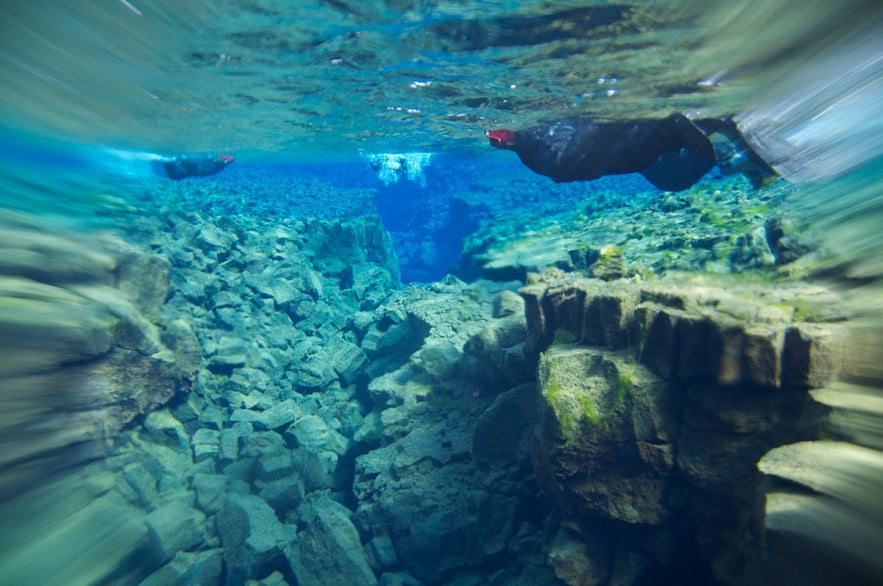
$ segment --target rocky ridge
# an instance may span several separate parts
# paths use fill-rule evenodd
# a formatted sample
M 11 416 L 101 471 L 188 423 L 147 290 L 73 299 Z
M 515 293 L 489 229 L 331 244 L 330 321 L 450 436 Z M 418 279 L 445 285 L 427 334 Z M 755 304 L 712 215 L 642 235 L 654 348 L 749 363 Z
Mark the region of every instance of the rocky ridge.
M 800 282 L 784 282 L 775 287 L 734 278 L 683 275 L 645 282 L 638 279 L 607 282 L 552 270 L 522 288 L 531 343 L 539 354 L 537 381 L 543 401 L 532 455 L 538 483 L 549 491 L 559 508 L 579 519 L 575 531 L 589 541 L 607 544 L 593 551 L 585 567 L 603 568 L 570 583 L 602 584 L 622 556 L 652 568 L 683 568 L 685 574 L 701 575 L 699 560 L 707 560 L 707 581 L 729 584 L 755 583 L 808 577 L 807 571 L 787 572 L 796 563 L 783 535 L 815 516 L 811 506 L 798 506 L 807 500 L 765 480 L 770 477 L 803 483 L 817 491 L 820 487 L 796 474 L 792 453 L 816 453 L 817 478 L 828 477 L 837 458 L 822 440 L 831 405 L 839 396 L 836 380 L 848 369 L 848 330 L 844 315 L 837 310 L 845 300 L 827 289 Z M 850 571 L 828 554 L 824 574 L 857 581 L 875 572 L 867 568 L 871 555 Z M 764 528 L 775 547 L 762 550 L 758 527 Z M 862 472 L 870 479 L 881 469 L 869 463 Z M 842 443 L 843 456 L 861 448 Z M 866 501 L 846 498 L 840 492 L 841 503 Z
M 670 272 L 698 271 L 719 274 L 737 273 L 747 270 L 780 268 L 813 251 L 817 246 L 808 232 L 788 218 L 785 206 L 791 191 L 784 181 L 761 191 L 750 190 L 741 178 L 698 184 L 688 191 L 673 193 L 644 192 L 631 185 L 619 190 L 616 184 L 573 199 L 566 209 L 535 210 L 536 206 L 526 206 L 513 213 L 500 214 L 465 239 L 459 269 L 462 274 L 497 279 L 526 279 L 527 273 L 556 268 L 570 272 L 588 270 L 606 253 L 615 251 L 625 265 L 625 272 L 614 273 L 607 281 L 629 274 L 660 275 Z M 466 197 L 467 204 L 479 210 L 483 204 Z

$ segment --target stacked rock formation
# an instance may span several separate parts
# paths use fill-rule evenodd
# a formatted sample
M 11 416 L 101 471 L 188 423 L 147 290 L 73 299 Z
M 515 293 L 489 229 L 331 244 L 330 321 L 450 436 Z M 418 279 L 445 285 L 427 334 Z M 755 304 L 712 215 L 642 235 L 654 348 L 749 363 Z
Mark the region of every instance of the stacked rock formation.
M 604 542 L 606 547 L 585 550 L 587 574 L 571 583 L 604 583 L 604 576 L 626 562 L 698 570 L 700 559 L 708 560 L 709 580 L 743 584 L 785 574 L 762 551 L 758 527 L 782 517 L 783 497 L 764 500 L 765 474 L 797 481 L 788 454 L 826 453 L 833 450 L 816 441 L 827 410 L 808 391 L 832 385 L 844 367 L 847 330 L 837 309 L 843 301 L 828 290 L 803 283 L 783 284 L 775 288 L 732 279 L 680 276 L 647 283 L 625 279 L 609 283 L 552 270 L 520 290 L 526 301 L 527 325 L 535 352 L 539 352 L 538 384 L 541 397 L 541 417 L 532 454 L 538 482 L 553 494 L 559 506 L 581 520 L 570 529 L 587 542 Z

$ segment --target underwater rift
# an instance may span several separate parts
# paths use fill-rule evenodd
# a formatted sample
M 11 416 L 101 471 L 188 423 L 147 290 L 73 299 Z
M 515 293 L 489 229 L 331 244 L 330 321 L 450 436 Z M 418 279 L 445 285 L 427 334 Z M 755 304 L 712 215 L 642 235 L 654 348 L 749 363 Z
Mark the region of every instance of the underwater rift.
M 431 586 L 859 585 L 883 582 L 883 371 L 879 358 L 883 340 L 883 143 L 881 136 L 883 10 L 874 2 L 669 2 L 641 3 L 350 0 L 40 2 L 11 0 L 0 11 L 0 447 L 0 584 L 32 585 Z

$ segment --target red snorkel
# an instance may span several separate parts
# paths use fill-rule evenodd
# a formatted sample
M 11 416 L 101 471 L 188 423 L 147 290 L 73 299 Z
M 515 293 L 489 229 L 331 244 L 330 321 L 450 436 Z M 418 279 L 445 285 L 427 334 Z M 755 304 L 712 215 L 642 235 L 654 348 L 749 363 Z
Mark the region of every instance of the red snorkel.
M 516 144 L 515 132 L 507 129 L 498 129 L 496 130 L 489 130 L 485 132 L 485 136 L 489 139 L 491 147 L 499 148 L 510 149 Z

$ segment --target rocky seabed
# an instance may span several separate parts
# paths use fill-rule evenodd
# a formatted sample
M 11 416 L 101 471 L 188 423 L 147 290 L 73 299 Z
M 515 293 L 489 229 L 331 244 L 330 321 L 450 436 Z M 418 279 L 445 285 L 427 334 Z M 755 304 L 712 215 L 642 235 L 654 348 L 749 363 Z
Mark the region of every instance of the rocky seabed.
M 845 411 L 870 411 L 836 380 L 849 370 L 849 332 L 833 292 L 801 282 L 775 287 L 692 278 L 596 280 L 554 270 L 517 282 L 443 280 L 426 286 L 399 287 L 398 263 L 379 217 L 369 216 L 338 221 L 265 219 L 174 214 L 140 221 L 128 243 L 114 236 L 50 236 L 26 225 L 7 226 L 2 233 L 2 273 L 4 397 L 12 407 L 3 415 L 4 457 L 6 530 L 0 541 L 8 555 L 0 574 L 8 583 L 80 583 L 321 585 L 514 584 L 623 585 L 647 582 L 648 576 L 693 571 L 715 584 L 771 583 L 795 557 L 792 544 L 814 539 L 795 510 L 850 501 L 825 481 L 824 466 L 876 450 L 856 446 L 841 417 Z M 42 535 L 33 519 L 59 519 L 54 531 Z

